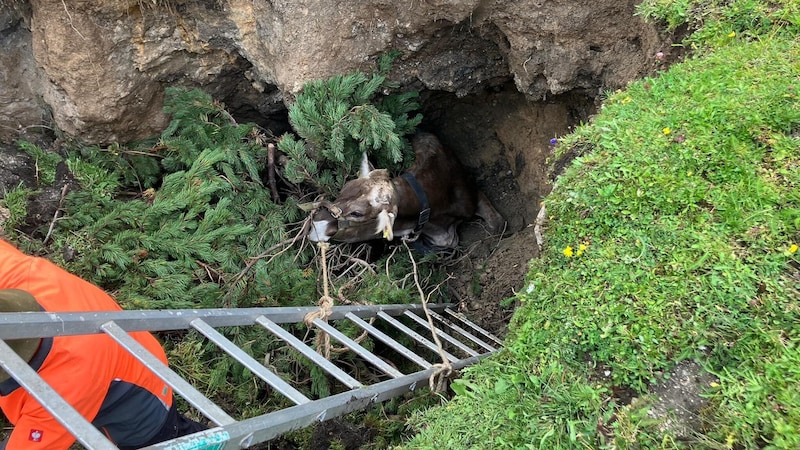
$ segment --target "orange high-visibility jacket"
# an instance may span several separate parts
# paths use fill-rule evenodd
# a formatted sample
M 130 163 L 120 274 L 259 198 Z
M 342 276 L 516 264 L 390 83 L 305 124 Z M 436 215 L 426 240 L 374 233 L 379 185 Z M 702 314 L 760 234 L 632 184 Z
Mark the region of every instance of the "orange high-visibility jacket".
M 135 446 L 155 436 L 165 421 L 173 400 L 172 389 L 107 335 L 92 335 L 45 338 L 30 364 L 46 382 L 80 413 L 119 446 Z M 76 311 L 121 311 L 120 306 L 102 289 L 64 270 L 45 259 L 26 255 L 0 238 L 0 289 L 13 288 L 29 291 L 45 311 L 61 312 Z M 0 384 L 0 406 L 8 419 L 15 427 L 7 443 L 7 450 L 28 449 L 56 450 L 68 448 L 76 439 L 12 378 Z M 133 332 L 132 336 L 163 362 L 167 362 L 164 350 L 154 336 L 146 332 Z

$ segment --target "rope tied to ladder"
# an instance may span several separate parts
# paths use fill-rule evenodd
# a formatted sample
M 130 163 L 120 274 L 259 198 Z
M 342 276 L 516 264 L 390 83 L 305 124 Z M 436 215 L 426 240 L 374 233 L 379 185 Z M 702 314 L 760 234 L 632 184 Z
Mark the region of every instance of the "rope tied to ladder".
M 328 318 L 332 314 L 334 301 L 329 292 L 329 279 L 328 275 L 326 251 L 329 248 L 330 244 L 326 242 L 318 242 L 317 244 L 321 252 L 321 259 L 323 282 L 323 293 L 318 302 L 319 310 L 308 313 L 304 318 L 304 322 L 308 327 L 312 326 L 314 321 L 318 319 L 327 322 Z M 330 359 L 331 347 L 329 334 L 322 330 L 318 330 L 317 341 L 317 352 L 323 355 L 326 359 Z
M 446 391 L 450 380 L 456 373 L 447 357 L 440 339 L 439 340 L 433 320 L 427 306 L 429 296 L 426 296 L 420 284 L 418 274 L 417 265 L 412 252 L 404 238 L 403 242 L 409 254 L 410 259 L 412 263 L 414 280 L 416 285 L 431 333 L 442 361 L 442 362 L 431 365 L 434 371 L 429 378 L 429 388 L 432 393 L 442 393 Z
M 328 269 L 326 251 L 330 248 L 330 244 L 326 242 L 318 242 L 317 244 L 321 254 L 322 275 L 323 281 L 323 293 L 318 302 L 319 309 L 309 313 L 305 316 L 303 320 L 307 327 L 311 328 L 315 320 L 319 319 L 326 322 L 333 312 L 334 303 L 334 299 L 330 294 L 330 279 Z M 323 330 L 317 328 L 317 352 L 329 360 L 332 353 L 340 354 L 350 350 L 346 347 L 332 347 L 331 342 L 330 335 Z M 369 335 L 366 330 L 353 340 L 356 344 L 360 344 Z M 340 292 L 340 301 L 351 304 Z M 372 317 L 369 321 L 370 325 L 374 324 L 376 317 Z

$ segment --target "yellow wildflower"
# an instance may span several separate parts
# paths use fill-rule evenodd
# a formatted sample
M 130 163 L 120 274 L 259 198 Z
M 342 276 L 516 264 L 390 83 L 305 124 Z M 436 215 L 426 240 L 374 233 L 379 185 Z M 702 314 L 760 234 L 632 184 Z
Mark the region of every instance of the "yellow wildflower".
M 563 251 L 562 253 L 563 253 L 565 257 L 569 258 L 573 256 L 573 249 L 571 246 L 567 246 Z
M 578 248 L 576 255 L 579 256 L 583 254 L 584 252 L 588 247 L 589 246 L 585 243 L 581 243 Z
M 672 130 L 668 127 L 664 127 L 662 131 L 664 135 L 668 135 L 670 134 Z
M 797 252 L 798 250 L 798 246 L 797 244 L 793 244 L 789 247 L 788 252 L 791 254 L 793 254 Z
M 728 34 L 729 39 L 730 38 L 734 38 L 736 35 L 735 31 L 733 31 Z

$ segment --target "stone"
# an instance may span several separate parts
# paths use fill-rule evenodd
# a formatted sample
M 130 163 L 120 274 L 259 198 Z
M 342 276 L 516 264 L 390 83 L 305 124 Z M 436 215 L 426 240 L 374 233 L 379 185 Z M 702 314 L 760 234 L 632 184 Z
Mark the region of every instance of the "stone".
M 654 397 L 654 401 L 648 412 L 648 416 L 659 420 L 661 429 L 670 431 L 678 437 L 683 439 L 691 437 L 694 433 L 699 432 L 702 424 L 701 410 L 708 405 L 709 401 L 703 394 L 713 383 L 720 382 L 715 376 L 705 371 L 695 360 L 684 360 L 676 365 L 670 372 L 669 377 L 651 388 L 650 392 Z
M 51 115 L 56 128 L 89 143 L 125 142 L 157 135 L 167 122 L 162 109 L 164 89 L 169 86 L 201 87 L 223 103 L 267 117 L 285 109 L 305 82 L 357 70 L 371 71 L 377 58 L 392 49 L 402 52 L 390 76 L 401 88 L 449 92 L 461 98 L 513 81 L 517 90 L 533 102 L 578 89 L 595 95 L 602 90 L 615 89 L 655 68 L 656 54 L 670 38 L 659 34 L 656 25 L 644 24 L 634 13 L 634 3 L 614 0 L 581 1 L 497 0 L 492 2 L 445 0 L 418 2 L 368 1 L 190 0 L 89 2 L 81 0 L 12 0 L 0 13 L 0 42 L 5 50 L 0 61 L 0 128 L 6 131 L 0 138 L 7 142 L 13 130 L 43 123 Z

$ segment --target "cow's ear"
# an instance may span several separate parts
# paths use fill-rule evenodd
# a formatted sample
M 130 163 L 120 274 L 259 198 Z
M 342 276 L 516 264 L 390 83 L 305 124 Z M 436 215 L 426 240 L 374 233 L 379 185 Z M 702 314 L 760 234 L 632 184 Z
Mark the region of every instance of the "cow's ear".
M 362 159 L 360 169 L 360 178 L 368 178 L 370 173 L 373 168 L 368 159 L 366 152 L 362 152 Z

